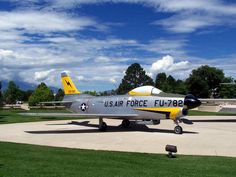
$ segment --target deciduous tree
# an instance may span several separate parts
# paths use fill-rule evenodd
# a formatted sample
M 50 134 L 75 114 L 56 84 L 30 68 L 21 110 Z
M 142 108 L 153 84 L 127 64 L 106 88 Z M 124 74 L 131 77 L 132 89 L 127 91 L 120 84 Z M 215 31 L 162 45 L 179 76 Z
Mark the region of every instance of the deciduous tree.
M 212 91 L 213 90 L 219 87 L 221 82 L 225 79 L 224 74 L 222 70 L 217 68 L 204 65 L 192 71 L 192 72 L 189 77 L 186 81 L 187 87 L 190 92 L 198 97 L 200 97 L 205 98 L 210 96 Z
M 233 83 L 234 81 L 235 80 L 231 77 L 227 77 L 225 78 L 224 78 L 223 82 L 224 84 L 221 84 L 219 90 L 219 97 L 224 98 L 235 98 L 236 96 L 236 85 L 230 85 L 230 83 Z M 229 83 L 229 84 L 225 84 L 227 83 Z
M 52 91 L 47 87 L 45 83 L 41 83 L 32 94 L 29 99 L 29 105 L 32 106 L 38 104 L 39 102 L 43 102 L 52 101 L 54 100 L 54 96 Z

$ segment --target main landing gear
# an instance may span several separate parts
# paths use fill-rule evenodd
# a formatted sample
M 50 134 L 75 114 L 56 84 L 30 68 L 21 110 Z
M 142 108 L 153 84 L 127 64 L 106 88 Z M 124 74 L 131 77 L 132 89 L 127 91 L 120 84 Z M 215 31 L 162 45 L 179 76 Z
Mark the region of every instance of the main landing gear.
M 107 125 L 104 121 L 103 123 L 103 118 L 101 117 L 99 117 L 99 130 L 102 131 L 106 131 L 107 129 Z M 130 125 L 130 121 L 128 119 L 124 119 L 122 122 L 121 126 L 124 128 L 128 128 Z
M 101 117 L 99 117 L 99 130 L 102 131 L 106 131 L 107 129 L 107 125 L 104 121 L 103 123 L 103 118 Z
M 181 126 L 179 126 L 178 121 L 179 120 L 175 120 L 174 123 L 177 125 L 174 129 L 175 134 L 182 134 L 183 132 L 183 130 Z
M 122 122 L 121 126 L 124 128 L 128 128 L 130 124 L 130 121 L 128 119 L 124 119 Z

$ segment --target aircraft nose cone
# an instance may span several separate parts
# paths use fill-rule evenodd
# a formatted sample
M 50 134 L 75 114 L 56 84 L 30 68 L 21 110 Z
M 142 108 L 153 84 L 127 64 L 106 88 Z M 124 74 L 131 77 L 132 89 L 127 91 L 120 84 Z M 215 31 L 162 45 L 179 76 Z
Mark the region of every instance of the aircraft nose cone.
M 196 97 L 191 94 L 189 94 L 185 97 L 184 104 L 185 105 L 187 106 L 187 109 L 192 109 L 197 107 L 201 105 L 201 101 L 196 98 Z

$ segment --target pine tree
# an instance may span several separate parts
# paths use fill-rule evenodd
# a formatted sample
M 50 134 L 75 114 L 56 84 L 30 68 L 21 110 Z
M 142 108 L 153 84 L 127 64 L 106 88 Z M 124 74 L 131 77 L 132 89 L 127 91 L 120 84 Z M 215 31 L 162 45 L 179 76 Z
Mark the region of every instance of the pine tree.
M 3 104 L 3 100 L 2 91 L 1 88 L 2 90 L 2 84 L 0 80 L 0 108 Z
M 58 89 L 58 91 L 55 97 L 55 101 L 62 101 L 64 96 L 65 95 L 63 90 L 62 89 Z
M 167 77 L 165 73 L 160 73 L 158 74 L 157 74 L 155 82 L 155 87 L 163 91 L 166 91 L 167 89 Z
M 133 89 L 141 86 L 150 85 L 154 85 L 154 83 L 151 77 L 148 76 L 142 67 L 138 63 L 134 63 L 127 68 L 126 73 L 122 81 L 117 90 L 117 93 L 120 94 L 124 94 Z
M 16 102 L 17 99 L 18 101 L 19 97 L 19 91 L 20 91 L 18 87 L 15 83 L 14 81 L 10 81 L 8 84 L 8 88 L 7 89 L 4 93 L 4 96 L 7 104 L 15 104 Z

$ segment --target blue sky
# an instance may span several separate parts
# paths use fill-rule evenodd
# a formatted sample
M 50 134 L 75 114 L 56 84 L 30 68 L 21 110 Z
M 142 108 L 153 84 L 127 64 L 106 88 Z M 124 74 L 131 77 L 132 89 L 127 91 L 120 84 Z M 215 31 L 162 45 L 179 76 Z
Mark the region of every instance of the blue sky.
M 235 1 L 211 0 L 198 0 L 194 1 L 184 0 L 145 0 L 66 0 L 55 0 L 45 1 L 27 0 L 23 1 L 13 0 L 0 0 L 0 80 L 21 80 L 29 83 L 36 84 L 43 82 L 51 86 L 61 87 L 60 73 L 65 70 L 71 75 L 80 90 L 107 90 L 116 88 L 119 84 L 127 67 L 132 63 L 139 62 L 149 75 L 154 78 L 158 72 L 165 72 L 172 75 L 176 78 L 185 79 L 190 74 L 191 70 L 205 64 L 223 69 L 226 75 L 236 78 L 236 7 Z

